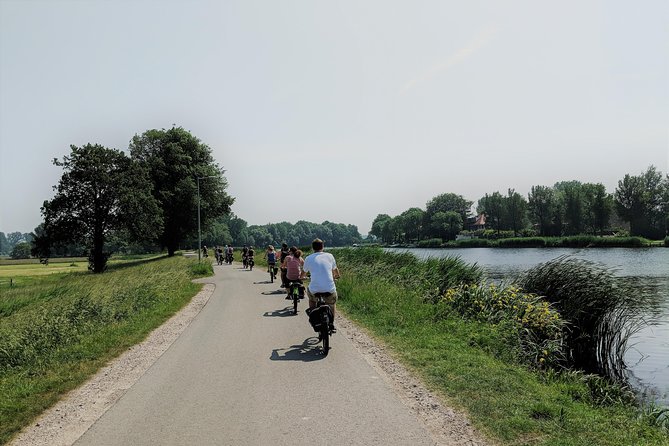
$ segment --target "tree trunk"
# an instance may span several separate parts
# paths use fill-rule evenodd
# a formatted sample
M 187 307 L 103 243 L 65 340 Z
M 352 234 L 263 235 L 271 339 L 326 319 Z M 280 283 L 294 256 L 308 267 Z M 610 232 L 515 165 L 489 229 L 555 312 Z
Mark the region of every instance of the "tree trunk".
M 102 229 L 96 227 L 94 231 L 93 240 L 93 248 L 92 248 L 89 260 L 89 269 L 92 269 L 93 273 L 102 273 L 106 268 L 107 255 L 104 252 L 104 237 Z

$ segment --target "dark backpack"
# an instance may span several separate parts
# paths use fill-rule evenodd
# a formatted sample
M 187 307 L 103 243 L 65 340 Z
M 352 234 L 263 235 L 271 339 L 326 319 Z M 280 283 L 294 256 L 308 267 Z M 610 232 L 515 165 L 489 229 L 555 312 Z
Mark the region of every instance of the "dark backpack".
M 317 307 L 309 311 L 309 322 L 314 330 L 315 332 L 320 332 L 323 318 L 323 313 L 327 314 L 329 323 L 332 324 L 333 322 L 333 316 L 332 311 L 329 305 L 322 305 L 319 307 Z

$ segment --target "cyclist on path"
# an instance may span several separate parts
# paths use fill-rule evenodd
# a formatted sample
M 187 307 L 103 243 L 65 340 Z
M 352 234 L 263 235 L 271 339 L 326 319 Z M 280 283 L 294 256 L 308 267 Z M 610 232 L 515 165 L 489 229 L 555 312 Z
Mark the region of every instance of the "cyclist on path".
M 280 265 L 282 265 L 285 259 L 290 253 L 288 246 L 285 242 L 283 244 L 282 242 L 282 247 L 280 253 Z M 281 268 L 281 288 L 286 288 L 288 284 L 288 280 L 286 276 L 286 269 L 282 266 Z
M 329 293 L 324 298 L 325 303 L 331 307 L 334 319 L 337 296 L 335 282 L 340 276 L 334 256 L 332 254 L 324 252 L 324 243 L 321 239 L 316 239 L 311 243 L 314 253 L 306 257 L 303 267 L 302 278 L 306 278 L 306 273 L 310 273 L 311 279 L 307 292 L 309 299 L 309 309 L 315 308 L 318 301 L 315 295 L 317 293 Z M 337 330 L 332 323 L 331 329 L 334 333 Z
M 304 259 L 301 257 L 303 252 L 294 246 L 290 248 L 290 254 L 285 259 L 281 266 L 286 269 L 287 283 L 296 282 L 302 284 L 302 270 L 304 263 Z M 299 290 L 300 294 L 300 298 L 303 298 L 303 287 L 300 286 Z M 291 300 L 290 289 L 286 299 Z
M 267 260 L 268 265 L 268 269 L 270 268 L 274 270 L 274 274 L 276 277 L 277 267 L 276 269 L 277 254 L 273 245 L 268 245 L 264 256 Z

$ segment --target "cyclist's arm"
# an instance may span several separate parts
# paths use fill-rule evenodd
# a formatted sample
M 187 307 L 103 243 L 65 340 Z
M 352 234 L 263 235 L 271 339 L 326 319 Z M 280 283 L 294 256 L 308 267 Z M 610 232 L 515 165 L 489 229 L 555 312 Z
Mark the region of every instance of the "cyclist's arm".
M 339 279 L 341 276 L 339 271 L 338 268 L 335 267 L 332 271 L 333 277 L 335 279 Z

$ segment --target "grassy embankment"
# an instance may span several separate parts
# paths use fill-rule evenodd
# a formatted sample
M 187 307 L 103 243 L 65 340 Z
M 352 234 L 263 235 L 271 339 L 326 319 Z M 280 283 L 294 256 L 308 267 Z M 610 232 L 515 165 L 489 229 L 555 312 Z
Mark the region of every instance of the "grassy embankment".
M 48 267 L 32 264 L 0 266 L 0 392 L 0 445 L 4 443 L 68 391 L 78 386 L 107 362 L 144 338 L 186 304 L 202 286 L 191 282 L 194 277 L 211 274 L 210 263 L 198 265 L 196 261 L 180 257 L 113 261 L 105 274 L 94 275 L 87 272 L 87 262 L 50 263 Z M 62 269 L 78 271 L 71 273 L 53 273 Z M 13 286 L 9 286 L 9 277 L 13 277 Z
M 344 273 L 337 286 L 340 295 L 339 308 L 390 347 L 399 359 L 421 376 L 428 385 L 454 406 L 469 413 L 474 425 L 500 444 L 565 445 L 668 445 L 667 430 L 657 426 L 657 414 L 640 412 L 625 390 L 608 384 L 602 378 L 577 372 L 557 372 L 547 365 L 557 359 L 551 348 L 559 349 L 561 321 L 552 307 L 515 288 L 489 288 L 476 284 L 480 277 L 476 270 L 454 259 L 435 260 L 422 262 L 409 255 L 391 255 L 375 250 L 333 250 Z M 499 315 L 510 309 L 518 317 L 507 318 Z

